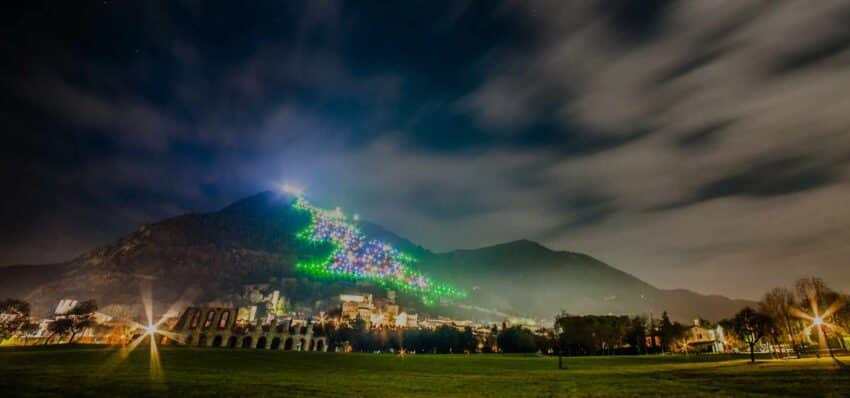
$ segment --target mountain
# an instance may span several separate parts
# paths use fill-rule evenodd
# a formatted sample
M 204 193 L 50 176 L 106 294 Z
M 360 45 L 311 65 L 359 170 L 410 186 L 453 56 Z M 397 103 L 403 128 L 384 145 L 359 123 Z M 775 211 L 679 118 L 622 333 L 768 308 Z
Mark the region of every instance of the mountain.
M 138 230 L 110 244 L 93 249 L 72 260 L 58 264 L 0 267 L 0 296 L 19 297 L 30 301 L 36 311 L 45 313 L 61 298 L 95 299 L 104 304 L 139 305 L 141 294 L 140 285 L 149 281 L 159 309 L 177 301 L 237 303 L 246 284 L 269 284 L 281 289 L 294 302 L 309 303 L 343 292 L 356 290 L 380 293 L 380 288 L 369 283 L 340 280 L 313 280 L 296 271 L 294 264 L 299 260 L 321 255 L 327 248 L 303 242 L 294 236 L 310 223 L 307 215 L 291 208 L 292 196 L 264 192 L 234 203 L 217 212 L 184 215 L 141 226 Z M 446 253 L 434 253 L 375 224 L 359 221 L 358 228 L 370 237 L 388 242 L 419 259 L 415 266 L 438 279 L 451 281 L 471 292 L 469 298 L 459 304 L 417 309 L 430 313 L 447 313 L 497 319 L 507 314 L 549 317 L 562 310 L 572 313 L 659 313 L 666 309 L 674 319 L 689 320 L 698 315 L 710 319 L 724 318 L 749 303 L 718 296 L 706 296 L 685 290 L 661 290 L 585 254 L 551 250 L 535 242 L 523 240 L 472 250 L 459 250 Z M 415 299 L 402 297 L 403 304 L 416 306 Z
M 585 254 L 566 251 L 554 251 L 530 240 L 519 240 L 473 250 L 459 250 L 423 258 L 419 265 L 425 272 L 469 288 L 476 292 L 465 303 L 493 311 L 534 315 L 542 317 L 561 311 L 576 314 L 652 314 L 657 317 L 665 310 L 675 319 L 688 323 L 698 316 L 708 319 L 717 320 L 727 317 L 751 302 L 718 296 L 708 296 L 685 290 L 662 290 Z

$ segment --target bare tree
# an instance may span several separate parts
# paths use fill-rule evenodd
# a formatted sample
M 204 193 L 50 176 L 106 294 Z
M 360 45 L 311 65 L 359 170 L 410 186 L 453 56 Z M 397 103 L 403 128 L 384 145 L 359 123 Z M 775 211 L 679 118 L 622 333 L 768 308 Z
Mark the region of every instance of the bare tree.
M 757 311 L 749 307 L 745 307 L 731 319 L 722 322 L 742 340 L 746 342 L 749 346 L 751 362 L 755 363 L 754 347 L 760 340 L 769 334 L 773 324 L 772 319 L 767 315 Z
M 73 321 L 68 318 L 61 318 L 53 321 L 48 324 L 47 329 L 50 334 L 48 336 L 44 341 L 44 345 L 47 345 L 52 338 L 57 335 L 62 336 L 68 334 L 73 326 Z
M 19 333 L 24 336 L 33 334 L 39 330 L 39 324 L 35 322 L 32 322 L 29 318 L 20 325 L 19 329 Z M 26 340 L 24 340 L 24 345 L 26 345 Z
M 7 315 L 0 323 L 0 341 L 4 340 L 16 334 L 24 323 L 29 319 L 30 309 L 29 303 L 21 300 L 8 298 L 4 300 L 0 301 L 0 313 Z
M 800 352 L 795 337 L 796 331 L 794 326 L 796 321 L 791 311 L 796 305 L 796 301 L 793 293 L 788 288 L 775 288 L 766 293 L 759 305 L 760 311 L 772 317 L 777 327 L 782 329 L 786 334 L 789 339 L 797 358 L 800 358 Z
M 95 324 L 94 313 L 98 308 L 95 300 L 88 300 L 77 303 L 66 315 L 66 318 L 71 320 L 71 325 L 70 330 L 71 336 L 69 339 L 68 344 L 72 343 L 77 334 L 81 333 L 87 328 L 92 326 Z
M 812 276 L 799 279 L 796 283 L 796 289 L 800 304 L 803 309 L 814 312 L 812 316 L 820 315 L 826 310 L 831 303 L 839 299 L 840 295 L 829 288 L 821 278 Z

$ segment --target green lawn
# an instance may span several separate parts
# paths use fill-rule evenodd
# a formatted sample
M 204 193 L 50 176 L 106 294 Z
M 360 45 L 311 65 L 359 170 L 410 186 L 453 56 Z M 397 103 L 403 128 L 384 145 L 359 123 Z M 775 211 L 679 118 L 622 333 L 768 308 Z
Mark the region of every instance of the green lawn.
M 453 396 L 502 396 L 663 397 L 683 396 L 694 397 L 747 396 L 850 397 L 850 371 L 829 359 L 765 360 L 751 366 L 745 359 L 713 356 L 665 357 L 611 357 L 565 358 L 566 370 L 557 370 L 557 358 L 536 356 L 492 355 L 424 355 L 400 357 L 391 355 L 318 353 L 220 349 L 160 348 L 161 374 L 151 377 L 149 345 L 144 344 L 122 361 L 119 350 L 106 348 L 37 347 L 0 350 L 0 396 L 68 397 L 73 396 L 111 397 L 167 397 L 231 396 L 254 397 L 331 396 L 336 397 L 366 396 L 373 397 L 420 396 L 440 397 Z

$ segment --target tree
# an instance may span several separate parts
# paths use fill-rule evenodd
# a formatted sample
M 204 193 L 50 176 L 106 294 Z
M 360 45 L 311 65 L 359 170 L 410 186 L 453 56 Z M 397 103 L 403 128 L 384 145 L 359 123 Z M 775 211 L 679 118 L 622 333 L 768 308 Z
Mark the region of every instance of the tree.
M 647 319 L 637 316 L 630 319 L 629 327 L 628 327 L 625 340 L 633 349 L 635 354 L 642 354 L 646 353 L 646 338 L 647 332 L 646 327 Z
M 460 344 L 463 351 L 471 353 L 476 352 L 478 347 L 478 341 L 470 327 L 465 327 L 463 331 L 460 334 Z
M 659 329 L 661 340 L 662 352 L 664 348 L 669 348 L 684 337 L 688 331 L 688 327 L 677 322 L 671 322 L 671 321 L 666 311 L 662 312 L 662 318 L 660 322 Z
M 0 323 L 0 341 L 4 340 L 12 336 L 20 330 L 21 326 L 29 320 L 30 311 L 30 307 L 27 302 L 17 299 L 7 298 L 7 299 L 0 301 L 0 314 L 4 314 L 3 320 Z
M 834 312 L 833 317 L 833 323 L 834 323 L 842 328 L 846 331 L 850 331 L 850 295 L 845 294 L 840 297 L 840 301 L 838 305 L 838 309 Z
M 29 318 L 20 325 L 19 329 L 19 333 L 25 336 L 30 335 L 36 333 L 39 329 L 39 324 L 35 322 L 32 322 Z M 26 340 L 24 340 L 24 345 L 26 345 Z
M 534 335 L 531 331 L 517 326 L 508 328 L 502 330 L 497 337 L 497 343 L 502 351 L 508 353 L 528 353 L 535 352 L 537 348 Z
M 811 315 L 816 316 L 824 313 L 832 303 L 840 300 L 840 294 L 829 288 L 821 278 L 812 276 L 799 279 L 796 283 L 797 294 L 799 298 L 800 306 L 804 309 L 813 312 Z
M 783 288 L 775 288 L 766 293 L 759 305 L 759 310 L 772 318 L 778 330 L 781 329 L 787 336 L 797 357 L 800 358 L 799 348 L 794 337 L 796 333 L 794 326 L 796 321 L 791 311 L 796 305 L 796 301 L 794 295 L 789 289 Z
M 96 323 L 94 317 L 94 313 L 98 308 L 95 300 L 87 300 L 78 303 L 64 315 L 64 316 L 72 322 L 69 331 L 71 335 L 69 339 L 68 344 L 72 343 L 77 334 L 81 333 L 87 328 L 92 326 Z
M 69 334 L 73 326 L 73 321 L 68 318 L 61 318 L 53 321 L 48 324 L 47 329 L 50 334 L 48 336 L 45 340 L 44 345 L 47 345 L 52 338 L 57 335 L 62 336 Z
M 749 345 L 750 355 L 751 362 L 755 362 L 754 348 L 758 341 L 769 334 L 774 322 L 769 316 L 750 307 L 746 307 L 740 311 L 731 319 L 724 322 L 730 330 Z

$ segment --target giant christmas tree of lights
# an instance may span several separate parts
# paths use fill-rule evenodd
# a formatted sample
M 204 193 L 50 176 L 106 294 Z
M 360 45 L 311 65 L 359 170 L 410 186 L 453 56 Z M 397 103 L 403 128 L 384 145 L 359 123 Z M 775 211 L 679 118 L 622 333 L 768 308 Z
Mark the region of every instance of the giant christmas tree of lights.
M 296 263 L 296 268 L 317 277 L 338 277 L 373 281 L 382 286 L 417 296 L 426 304 L 431 304 L 442 298 L 466 298 L 466 292 L 447 284 L 434 281 L 409 266 L 415 260 L 408 255 L 399 251 L 385 242 L 369 239 L 358 230 L 356 226 L 348 222 L 339 208 L 329 211 L 314 206 L 298 194 L 293 204 L 294 209 L 309 213 L 312 222 L 306 229 L 298 234 L 298 238 L 316 243 L 327 242 L 333 245 L 333 250 L 327 258 Z

